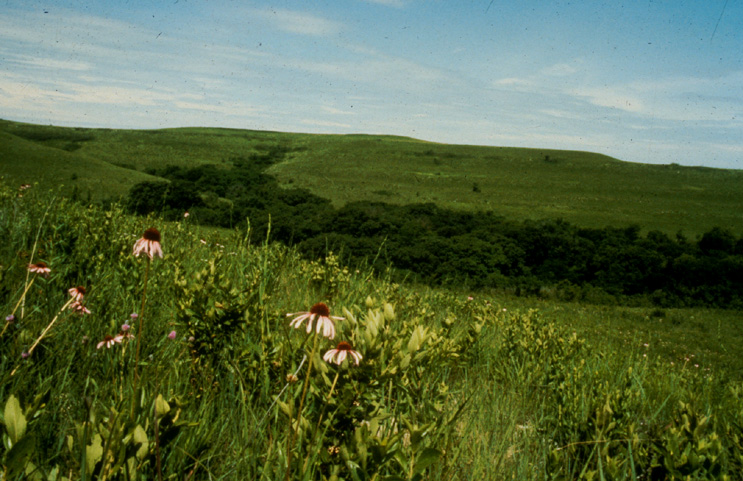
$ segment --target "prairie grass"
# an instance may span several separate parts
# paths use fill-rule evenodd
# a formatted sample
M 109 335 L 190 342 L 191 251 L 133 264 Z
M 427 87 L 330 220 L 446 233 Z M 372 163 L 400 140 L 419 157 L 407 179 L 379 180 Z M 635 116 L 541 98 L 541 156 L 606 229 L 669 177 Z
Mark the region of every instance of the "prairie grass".
M 437 144 L 404 137 L 373 135 L 320 135 L 212 128 L 192 128 L 149 130 L 90 129 L 32 125 L 0 120 L 0 173 L 19 183 L 40 182 L 45 189 L 64 184 L 67 194 L 95 200 L 120 198 L 139 182 L 157 180 L 146 172 L 171 165 L 186 167 L 206 165 L 229 169 L 236 159 L 249 159 L 280 147 L 290 153 L 267 170 L 285 186 L 303 187 L 339 206 L 355 201 L 377 201 L 400 204 L 433 202 L 441 207 L 472 211 L 492 211 L 511 220 L 559 218 L 583 227 L 625 227 L 636 223 L 644 231 L 659 230 L 673 236 L 680 232 L 692 239 L 716 226 L 728 228 L 737 236 L 743 235 L 743 171 L 672 165 L 655 165 L 624 162 L 601 154 L 575 151 Z
M 184 221 L 176 223 L 127 216 L 115 205 L 108 209 L 77 204 L 33 188 L 21 192 L 0 187 L 0 307 L 8 318 L 0 342 L 3 479 L 343 479 L 347 480 L 596 479 L 735 479 L 743 466 L 743 399 L 738 354 L 739 324 L 734 314 L 676 310 L 657 312 L 515 299 L 396 284 L 364 265 L 342 266 L 331 252 L 319 261 L 304 261 L 291 248 L 251 238 L 250 231 L 201 230 Z M 326 303 L 337 320 L 335 339 L 290 327 L 288 314 L 305 311 L 318 302 Z M 132 256 L 132 246 L 146 229 L 158 227 L 165 257 L 151 260 L 144 313 L 141 309 L 147 259 Z M 84 316 L 66 308 L 29 357 L 23 355 L 69 299 L 69 287 L 86 286 L 84 304 L 92 313 Z M 345 340 L 364 356 L 359 363 L 329 364 L 320 355 Z M 134 382 L 137 336 L 97 349 L 97 343 L 121 332 L 125 322 L 139 338 L 138 382 Z M 704 360 L 702 369 L 669 364 L 688 349 Z M 27 273 L 28 263 L 44 260 L 52 270 L 47 278 Z M 141 332 L 130 314 L 143 314 Z M 676 344 L 663 349 L 654 351 L 662 341 Z M 725 349 L 713 352 L 716 341 Z M 649 349 L 640 341 L 652 339 Z

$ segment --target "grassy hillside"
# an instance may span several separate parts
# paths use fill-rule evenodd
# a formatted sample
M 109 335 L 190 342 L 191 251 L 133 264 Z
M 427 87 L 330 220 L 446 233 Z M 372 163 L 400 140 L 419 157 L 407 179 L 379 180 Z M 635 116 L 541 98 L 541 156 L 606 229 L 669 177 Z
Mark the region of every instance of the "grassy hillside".
M 491 210 L 510 218 L 522 219 L 561 218 L 576 224 L 591 227 L 637 223 L 646 229 L 656 229 L 675 234 L 679 229 L 694 235 L 717 225 L 729 227 L 739 233 L 743 232 L 743 172 L 727 170 L 627 163 L 602 155 L 585 152 L 430 144 L 406 139 L 390 140 L 347 136 L 327 140 L 269 169 L 285 184 L 300 185 L 339 204 L 360 199 L 398 203 L 433 202 L 449 208 Z
M 469 210 L 490 210 L 512 219 L 561 218 L 578 225 L 591 227 L 639 225 L 645 230 L 657 229 L 673 235 L 680 230 L 693 237 L 717 225 L 728 228 L 738 235 L 743 235 L 743 171 L 629 163 L 598 154 L 583 152 L 435 144 L 402 137 L 358 135 L 313 135 L 228 129 L 194 128 L 151 130 L 117 130 L 50 127 L 0 121 L 0 174 L 18 183 L 39 180 L 42 184 L 76 186 L 83 195 L 90 188 L 93 198 L 123 196 L 133 184 L 149 178 L 143 171 L 168 165 L 194 166 L 206 164 L 230 167 L 233 161 L 281 146 L 292 150 L 285 159 L 268 170 L 286 186 L 303 186 L 339 206 L 360 199 L 402 204 L 432 201 L 444 207 Z
M 740 316 L 712 311 L 608 308 L 516 300 L 397 284 L 363 266 L 345 268 L 331 255 L 317 261 L 302 260 L 295 250 L 276 244 L 250 245 L 245 232 L 195 231 L 187 219 L 177 223 L 127 216 L 119 209 L 82 208 L 34 189 L 18 197 L 14 189 L 0 189 L 0 309 L 5 320 L 0 337 L 0 469 L 3 479 L 159 479 L 243 479 L 338 480 L 663 479 L 735 479 L 743 468 L 743 402 Z M 331 308 L 335 336 L 289 323 L 321 301 Z M 146 228 L 159 228 L 164 258 L 133 257 L 131 248 Z M 348 359 L 339 366 L 327 354 L 332 348 L 351 347 L 362 356 L 357 364 Z M 69 287 L 84 286 L 83 309 L 72 309 Z M 42 261 L 51 268 L 47 276 L 28 272 L 28 263 Z M 713 354 L 709 348 L 720 340 L 724 347 Z

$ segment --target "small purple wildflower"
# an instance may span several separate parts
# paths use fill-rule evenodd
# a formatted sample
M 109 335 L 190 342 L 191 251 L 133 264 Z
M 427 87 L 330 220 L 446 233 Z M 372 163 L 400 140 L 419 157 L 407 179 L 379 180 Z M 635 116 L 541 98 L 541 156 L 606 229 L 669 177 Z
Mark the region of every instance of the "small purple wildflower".
M 137 313 L 132 313 L 131 315 L 130 313 L 130 318 L 133 319 L 137 319 L 139 317 Z
M 6 316 L 5 320 L 10 323 L 14 322 L 16 318 L 13 314 L 9 314 L 11 315 Z
M 176 337 L 176 331 L 174 330 L 168 334 L 168 338 L 172 340 L 174 340 Z
M 30 355 L 27 351 L 23 351 L 21 355 L 22 359 L 27 359 Z
M 130 325 L 125 323 L 121 326 L 121 330 L 122 332 L 126 332 L 130 330 L 131 326 Z

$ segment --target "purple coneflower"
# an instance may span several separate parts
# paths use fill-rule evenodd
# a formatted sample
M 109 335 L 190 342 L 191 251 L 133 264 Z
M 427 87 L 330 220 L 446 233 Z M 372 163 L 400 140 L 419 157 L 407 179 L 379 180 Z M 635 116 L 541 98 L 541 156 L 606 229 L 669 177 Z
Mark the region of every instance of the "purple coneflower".
M 82 286 L 78 286 L 69 289 L 68 292 L 73 299 L 77 302 L 81 301 L 85 295 L 86 293 L 86 288 Z
M 143 252 L 148 255 L 150 259 L 153 259 L 155 255 L 156 255 L 162 258 L 163 254 L 162 249 L 160 244 L 161 236 L 158 230 L 154 228 L 149 228 L 144 233 L 142 237 L 135 244 L 133 250 L 133 255 L 137 257 Z
M 103 347 L 110 348 L 114 345 L 122 342 L 123 336 L 119 335 L 115 336 L 106 335 L 102 341 L 97 344 L 96 348 L 99 349 Z
M 339 365 L 349 356 L 353 359 L 357 366 L 363 357 L 358 351 L 355 351 L 350 343 L 345 341 L 339 343 L 336 348 L 328 351 L 324 354 L 323 359 L 328 363 L 334 362 Z
M 290 326 L 298 329 L 304 320 L 308 320 L 306 331 L 309 333 L 312 331 L 312 325 L 313 321 L 317 320 L 316 327 L 318 333 L 322 328 L 323 336 L 333 340 L 335 333 L 334 321 L 345 319 L 341 317 L 331 316 L 327 305 L 323 303 L 317 303 L 311 307 L 309 312 L 290 313 L 286 316 L 297 316 L 290 322 Z
M 46 277 L 50 274 L 51 270 L 46 263 L 42 262 L 36 262 L 38 263 L 28 265 L 28 270 L 33 273 L 35 273 Z
M 69 309 L 75 310 L 75 311 L 81 315 L 88 314 L 92 313 L 91 312 L 90 310 L 86 308 L 83 304 L 78 301 L 74 301 L 69 305 Z

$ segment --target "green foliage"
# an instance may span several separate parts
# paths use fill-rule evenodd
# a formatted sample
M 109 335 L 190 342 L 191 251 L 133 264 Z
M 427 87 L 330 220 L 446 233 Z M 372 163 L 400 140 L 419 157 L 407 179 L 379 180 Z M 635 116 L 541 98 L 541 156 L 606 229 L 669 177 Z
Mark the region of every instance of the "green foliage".
M 596 228 L 637 224 L 645 230 L 658 229 L 671 236 L 680 231 L 693 238 L 716 226 L 740 226 L 738 213 L 743 202 L 741 171 L 664 165 L 648 165 L 626 162 L 589 152 L 434 144 L 403 137 L 359 135 L 319 135 L 208 128 L 139 130 L 81 129 L 24 124 L 0 120 L 0 156 L 8 160 L 0 165 L 0 175 L 10 176 L 16 184 L 39 182 L 44 189 L 56 188 L 61 180 L 68 185 L 69 171 L 79 172 L 81 192 L 91 191 L 94 200 L 124 196 L 138 182 L 163 180 L 144 172 L 160 172 L 169 165 L 193 168 L 200 165 L 216 165 L 229 170 L 237 159 L 259 163 L 270 157 L 269 174 L 277 177 L 282 187 L 301 186 L 338 207 L 355 201 L 378 201 L 383 190 L 385 200 L 400 205 L 431 202 L 458 211 L 494 211 L 510 220 L 560 218 L 580 226 Z M 472 190 L 475 183 L 482 189 L 479 193 Z M 743 235 L 739 228 L 733 234 Z
M 721 307 L 741 306 L 743 254 L 735 254 L 737 239 L 729 231 L 717 228 L 705 233 L 697 245 L 653 231 L 642 237 L 638 227 L 590 229 L 574 226 L 564 221 L 511 222 L 487 212 L 470 213 L 443 209 L 433 204 L 399 206 L 380 202 L 348 204 L 336 210 L 321 199 L 298 189 L 280 190 L 275 180 L 263 173 L 266 165 L 285 155 L 284 150 L 264 158 L 263 162 L 236 161 L 233 169 L 229 171 L 218 166 L 202 166 L 189 169 L 173 166 L 152 173 L 170 178 L 171 184 L 142 183 L 131 190 L 127 203 L 129 211 L 140 214 L 158 213 L 176 221 L 188 210 L 195 222 L 232 228 L 237 219 L 246 219 L 261 240 L 270 232 L 273 239 L 295 246 L 308 257 L 318 257 L 329 249 L 342 250 L 352 263 L 376 259 L 379 270 L 386 262 L 424 282 L 447 286 L 464 285 L 473 288 L 515 288 L 522 294 L 554 297 L 598 303 L 641 302 L 663 305 L 703 305 Z M 228 199 L 209 197 L 209 191 Z
M 366 267 L 350 268 L 328 249 L 322 260 L 304 260 L 296 249 L 252 238 L 252 231 L 207 230 L 182 217 L 176 222 L 126 216 L 121 207 L 85 207 L 30 191 L 18 198 L 17 192 L 0 188 L 1 274 L 0 307 L 17 318 L 4 324 L 0 340 L 3 479 L 123 479 L 262 479 L 402 479 L 406 480 L 533 479 L 649 479 L 660 477 L 735 478 L 743 463 L 743 416 L 736 344 L 737 317 L 730 311 L 684 311 L 668 308 L 600 308 L 519 298 L 502 299 L 393 282 L 391 271 Z M 328 303 L 335 320 L 333 341 L 306 329 L 306 318 L 293 330 L 288 315 L 320 302 Z M 160 230 L 165 259 L 133 258 L 131 245 L 153 224 Z M 701 350 L 692 361 L 678 362 L 682 353 L 661 350 L 661 333 L 685 349 L 707 342 L 723 346 L 717 358 Z M 418 206 L 418 227 L 444 232 L 457 218 L 445 219 L 430 206 Z M 93 312 L 85 317 L 62 307 L 69 301 L 68 288 L 79 285 L 87 287 L 84 303 Z M 343 341 L 363 356 L 358 365 L 349 357 L 339 366 L 324 356 Z M 140 313 L 144 329 L 132 321 L 129 336 L 97 349 L 98 343 L 117 333 L 133 311 Z M 647 239 L 629 229 L 604 234 L 608 239 L 641 242 Z M 31 276 L 26 267 L 39 259 L 51 266 L 49 278 Z M 60 310 L 62 314 L 28 358 L 21 356 Z M 548 239 L 562 239 L 568 225 L 534 228 Z M 368 216 L 360 223 L 371 231 L 394 218 Z M 677 245 L 654 236 L 670 253 Z M 561 248 L 580 250 L 579 243 L 561 243 Z M 145 274 L 148 278 L 146 303 L 142 304 Z

